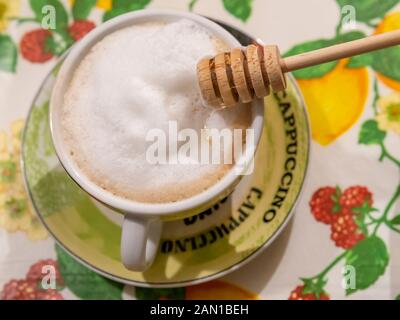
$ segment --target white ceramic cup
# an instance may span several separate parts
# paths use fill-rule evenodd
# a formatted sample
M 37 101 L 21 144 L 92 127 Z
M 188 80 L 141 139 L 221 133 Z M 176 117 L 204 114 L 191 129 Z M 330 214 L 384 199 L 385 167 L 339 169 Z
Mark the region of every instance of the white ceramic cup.
M 247 149 L 237 163 L 222 179 L 205 191 L 190 198 L 173 203 L 157 204 L 150 204 L 135 202 L 109 193 L 93 182 L 83 173 L 72 159 L 61 135 L 61 123 L 63 99 L 72 78 L 73 73 L 83 58 L 94 45 L 106 36 L 120 29 L 145 22 L 156 21 L 170 22 L 184 18 L 192 20 L 205 27 L 231 47 L 240 47 L 240 43 L 227 31 L 215 23 L 203 17 L 194 14 L 174 11 L 160 11 L 145 10 L 122 15 L 103 24 L 91 32 L 73 47 L 60 69 L 52 94 L 50 104 L 50 124 L 52 137 L 58 158 L 67 172 L 76 183 L 93 198 L 110 208 L 116 212 L 124 215 L 124 221 L 122 226 L 121 255 L 122 261 L 126 268 L 135 271 L 144 271 L 150 266 L 156 255 L 162 230 L 162 222 L 166 220 L 177 219 L 198 213 L 216 203 L 231 192 L 242 176 L 239 172 L 246 171 L 239 164 L 250 164 L 254 156 L 254 150 L 249 149 L 255 146 L 246 146 Z M 251 127 L 254 131 L 255 145 L 259 143 L 263 128 L 264 109 L 262 100 L 257 100 L 251 107 L 252 118 Z

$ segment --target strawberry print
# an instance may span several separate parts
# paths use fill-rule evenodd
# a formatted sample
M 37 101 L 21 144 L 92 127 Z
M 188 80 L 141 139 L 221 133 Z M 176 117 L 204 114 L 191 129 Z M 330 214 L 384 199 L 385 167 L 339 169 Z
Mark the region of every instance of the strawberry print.
M 315 293 L 306 293 L 304 285 L 299 285 L 292 291 L 290 295 L 288 300 L 330 300 L 330 297 L 324 292 L 320 293 L 319 296 Z
M 331 238 L 335 243 L 336 246 L 346 249 L 350 249 L 357 243 L 365 238 L 365 236 L 360 230 L 354 219 L 354 213 L 348 208 L 344 207 L 338 214 L 333 216 L 333 220 L 331 226 Z
M 309 203 L 311 210 L 311 212 L 316 220 L 325 224 L 331 224 L 332 220 L 334 214 L 339 211 L 338 199 L 340 195 L 340 189 L 327 186 L 328 187 L 323 187 L 317 190 L 313 195 Z
M 20 45 L 20 51 L 23 57 L 27 60 L 34 63 L 42 63 L 46 62 L 51 59 L 52 59 L 53 55 L 50 51 L 47 50 L 47 41 L 53 36 L 49 30 L 40 29 L 36 29 L 25 34 L 22 38 Z
M 0 297 L 1 300 L 35 300 L 37 296 L 37 291 L 36 282 L 27 280 L 12 280 L 6 284 L 1 292 Z
M 86 34 L 93 30 L 96 26 L 93 22 L 85 20 L 78 20 L 73 22 L 73 23 L 68 29 L 70 35 L 73 40 L 77 41 L 84 37 Z
M 362 186 L 353 186 L 346 189 L 341 196 L 339 201 L 341 206 L 344 207 L 352 209 L 354 208 L 363 206 L 364 203 L 368 203 L 371 207 L 373 203 L 372 194 L 366 187 Z
M 56 274 L 56 278 L 57 288 L 61 288 L 64 287 L 64 281 L 59 270 L 58 262 L 52 259 L 48 259 L 46 260 L 41 260 L 30 267 L 26 277 L 28 280 L 33 281 L 38 284 L 39 288 L 40 287 L 42 279 L 48 273 L 43 273 L 43 267 L 47 266 L 51 266 L 54 267 Z
M 50 290 L 39 290 L 37 293 L 36 300 L 64 300 L 64 297 L 56 290 L 52 290 L 48 289 Z

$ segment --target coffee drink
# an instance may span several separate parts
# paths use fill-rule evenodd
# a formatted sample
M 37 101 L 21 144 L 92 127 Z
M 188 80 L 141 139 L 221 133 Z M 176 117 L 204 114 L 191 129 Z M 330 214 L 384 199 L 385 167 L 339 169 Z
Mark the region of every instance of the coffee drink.
M 211 56 L 228 49 L 220 40 L 204 27 L 190 20 L 182 19 L 172 22 L 155 21 L 131 26 L 108 35 L 92 47 L 75 71 L 65 95 L 62 110 L 62 136 L 73 160 L 81 172 L 94 183 L 110 193 L 136 202 L 151 203 L 166 203 L 180 201 L 200 193 L 218 182 L 232 167 L 234 163 L 207 163 L 199 160 L 192 154 L 183 156 L 184 161 L 168 161 L 164 163 L 155 163 L 149 160 L 149 147 L 155 143 L 149 140 L 149 132 L 155 129 L 166 134 L 165 146 L 158 149 L 158 153 L 165 151 L 167 159 L 176 158 L 176 152 L 183 152 L 178 148 L 185 144 L 185 140 L 173 139 L 171 131 L 171 122 L 179 130 L 188 129 L 203 137 L 203 129 L 247 129 L 251 123 L 251 112 L 248 105 L 216 111 L 204 106 L 201 100 L 196 78 L 196 63 L 205 56 Z M 208 139 L 202 139 L 197 151 L 204 149 L 204 142 Z

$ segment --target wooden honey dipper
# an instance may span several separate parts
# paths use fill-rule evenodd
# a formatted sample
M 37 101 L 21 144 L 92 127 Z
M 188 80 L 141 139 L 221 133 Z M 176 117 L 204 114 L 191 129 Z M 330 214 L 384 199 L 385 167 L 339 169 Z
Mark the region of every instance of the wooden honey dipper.
M 285 73 L 361 54 L 386 48 L 400 44 L 400 30 L 397 30 L 333 46 L 290 57 L 284 59 L 280 54 L 278 47 L 274 45 L 263 46 L 254 44 L 244 48 L 234 48 L 229 52 L 221 53 L 212 58 L 206 58 L 200 61 L 197 66 L 197 74 L 201 93 L 206 104 L 217 108 L 233 106 L 240 102 L 247 103 L 256 98 L 262 98 L 269 95 L 271 91 L 276 92 L 285 90 L 287 86 L 285 77 Z

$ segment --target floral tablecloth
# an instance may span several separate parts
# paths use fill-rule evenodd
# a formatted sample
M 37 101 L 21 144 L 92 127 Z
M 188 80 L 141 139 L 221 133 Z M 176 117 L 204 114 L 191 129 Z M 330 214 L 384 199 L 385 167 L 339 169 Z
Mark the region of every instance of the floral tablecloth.
M 81 287 L 64 280 L 55 244 L 37 218 L 25 192 L 20 168 L 21 134 L 30 105 L 44 78 L 65 50 L 100 23 L 125 12 L 147 8 L 164 8 L 191 11 L 218 19 L 238 27 L 268 43 L 277 43 L 283 52 L 289 55 L 400 28 L 400 0 L 134 0 L 77 0 L 73 1 L 45 0 L 0 0 L 0 288 L 0 299 L 136 299 L 159 298 L 199 299 L 400 299 L 400 125 L 400 47 L 306 69 L 294 73 L 305 98 L 312 126 L 313 145 L 309 179 L 293 220 L 278 239 L 258 257 L 242 268 L 221 279 L 196 286 L 174 289 L 151 289 L 135 288 L 114 283 L 87 269 Z M 42 277 L 42 266 L 54 266 L 57 278 L 57 289 L 46 289 L 38 286 Z M 56 30 L 43 30 L 43 8 L 47 4 L 57 9 Z M 113 288 L 111 296 L 106 294 L 109 287 Z

